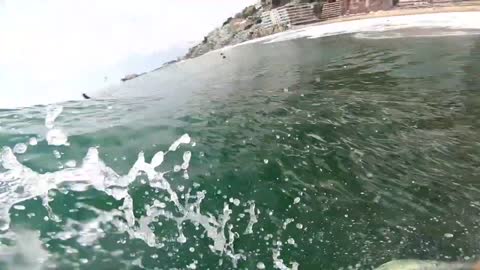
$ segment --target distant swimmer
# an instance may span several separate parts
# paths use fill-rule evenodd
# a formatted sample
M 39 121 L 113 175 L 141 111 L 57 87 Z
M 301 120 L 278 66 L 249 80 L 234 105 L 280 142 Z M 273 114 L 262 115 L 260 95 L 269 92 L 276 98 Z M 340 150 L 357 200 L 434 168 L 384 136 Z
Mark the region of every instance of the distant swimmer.
M 82 93 L 82 96 L 86 99 L 91 99 L 90 96 L 86 95 L 88 94 Z

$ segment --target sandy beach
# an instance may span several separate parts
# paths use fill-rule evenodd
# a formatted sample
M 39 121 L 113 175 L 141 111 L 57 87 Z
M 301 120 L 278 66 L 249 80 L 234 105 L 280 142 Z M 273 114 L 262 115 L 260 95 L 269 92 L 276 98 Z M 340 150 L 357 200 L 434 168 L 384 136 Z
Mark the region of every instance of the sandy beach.
M 347 21 L 367 19 L 372 18 L 376 18 L 389 17 L 410 15 L 429 14 L 435 13 L 458 12 L 465 12 L 480 11 L 480 1 L 469 1 L 467 2 L 460 2 L 456 4 L 451 4 L 443 6 L 422 7 L 416 8 L 396 8 L 389 10 L 384 10 L 362 14 L 348 15 L 326 21 L 321 22 L 313 24 L 299 26 L 294 29 L 296 29 L 313 26 L 314 25 L 321 25 Z

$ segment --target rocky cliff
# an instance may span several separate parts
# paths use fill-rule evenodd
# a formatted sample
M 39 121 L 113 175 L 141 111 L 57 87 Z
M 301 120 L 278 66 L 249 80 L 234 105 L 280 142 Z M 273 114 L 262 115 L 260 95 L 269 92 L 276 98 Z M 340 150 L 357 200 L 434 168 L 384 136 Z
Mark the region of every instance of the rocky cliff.
M 203 41 L 199 44 L 191 48 L 185 56 L 185 58 L 193 58 L 204 54 L 210 51 L 222 48 L 229 45 L 233 45 L 252 39 L 280 32 L 287 30 L 287 26 L 278 25 L 268 28 L 264 28 L 260 25 L 262 21 L 261 17 L 262 13 L 271 9 L 279 5 L 282 5 L 292 1 L 285 0 L 281 1 L 267 1 L 262 1 L 262 5 L 258 7 L 254 6 L 246 7 L 244 10 L 233 17 L 227 19 L 222 26 L 214 30 L 204 37 Z

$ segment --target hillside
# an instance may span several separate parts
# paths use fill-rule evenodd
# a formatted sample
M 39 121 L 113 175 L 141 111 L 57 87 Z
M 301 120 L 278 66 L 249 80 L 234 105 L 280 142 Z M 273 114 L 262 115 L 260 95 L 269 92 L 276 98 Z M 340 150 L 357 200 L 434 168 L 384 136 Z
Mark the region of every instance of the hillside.
M 317 2 L 315 1 L 284 0 L 272 1 L 265 0 L 261 5 L 253 5 L 245 8 L 244 10 L 233 17 L 228 18 L 222 25 L 214 30 L 204 37 L 203 41 L 190 49 L 184 58 L 194 58 L 213 50 L 219 49 L 229 45 L 234 45 L 248 40 L 265 36 L 284 31 L 289 28 L 285 25 L 276 25 L 266 28 L 262 26 L 262 13 L 291 2 Z

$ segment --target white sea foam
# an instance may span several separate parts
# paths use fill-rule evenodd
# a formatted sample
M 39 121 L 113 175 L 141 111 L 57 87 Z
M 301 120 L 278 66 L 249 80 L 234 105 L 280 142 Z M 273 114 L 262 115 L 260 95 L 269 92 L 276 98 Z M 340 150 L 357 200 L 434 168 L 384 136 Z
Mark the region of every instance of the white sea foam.
M 189 144 L 191 140 L 191 139 L 188 134 L 185 134 L 178 139 L 169 147 L 169 151 L 176 151 L 179 145 L 182 144 Z

